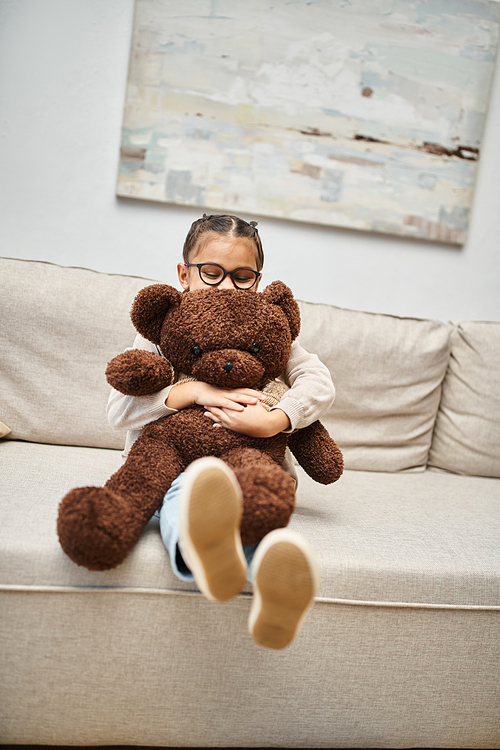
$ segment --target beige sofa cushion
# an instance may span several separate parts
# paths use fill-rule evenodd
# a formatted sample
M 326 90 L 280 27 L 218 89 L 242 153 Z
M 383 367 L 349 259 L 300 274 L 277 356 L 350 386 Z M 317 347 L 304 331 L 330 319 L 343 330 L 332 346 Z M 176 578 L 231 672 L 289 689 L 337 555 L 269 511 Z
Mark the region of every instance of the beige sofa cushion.
M 441 393 L 441 386 L 448 364 L 450 348 L 450 326 L 436 321 L 411 319 L 353 311 L 326 305 L 301 302 L 302 326 L 300 342 L 308 351 L 316 353 L 331 371 L 337 394 L 334 406 L 322 421 L 343 450 L 346 467 L 355 470 L 385 471 L 418 470 L 426 466 Z
M 78 268 L 66 268 L 47 263 L 0 258 L 0 277 L 2 281 L 2 294 L 0 298 L 0 338 L 1 364 L 0 419 L 12 429 L 7 438 L 47 443 L 112 448 L 123 448 L 126 434 L 111 430 L 107 423 L 106 410 L 109 388 L 105 378 L 105 369 L 109 360 L 133 342 L 135 334 L 129 315 L 132 302 L 139 289 L 151 282 L 143 279 L 98 273 Z
M 136 293 L 151 280 L 99 273 L 38 262 L 0 259 L 3 293 L 0 303 L 2 362 L 2 390 L 0 394 L 0 419 L 12 429 L 8 438 L 60 444 L 116 448 L 124 446 L 124 434 L 114 432 L 108 427 L 105 412 L 109 389 L 104 376 L 107 361 L 132 343 L 135 333 L 128 314 Z M 425 466 L 449 352 L 448 327 L 438 322 L 403 319 L 339 309 L 331 306 L 300 302 L 303 319 L 302 343 L 309 351 L 317 353 L 331 371 L 338 392 L 335 407 L 323 420 L 344 450 L 347 468 L 395 471 Z
M 320 597 L 332 601 L 423 603 L 435 605 L 500 607 L 500 512 L 500 481 L 491 478 L 458 476 L 436 471 L 418 473 L 346 472 L 334 487 L 316 484 L 299 466 L 297 507 L 290 526 L 310 541 L 321 571 Z M 2 441 L 0 445 L 0 496 L 10 500 L 0 504 L 0 588 L 11 585 L 92 588 L 116 587 L 122 590 L 141 590 L 195 592 L 196 584 L 182 581 L 173 574 L 159 530 L 157 518 L 153 518 L 131 554 L 120 567 L 104 572 L 90 571 L 73 563 L 62 551 L 56 533 L 57 508 L 64 494 L 74 487 L 89 485 L 101 486 L 122 463 L 120 451 Z
M 430 454 L 430 465 L 452 472 L 479 476 L 500 477 L 500 323 L 490 322 L 464 322 L 457 326 L 452 333 L 452 349 L 449 367 L 443 386 L 443 392 Z

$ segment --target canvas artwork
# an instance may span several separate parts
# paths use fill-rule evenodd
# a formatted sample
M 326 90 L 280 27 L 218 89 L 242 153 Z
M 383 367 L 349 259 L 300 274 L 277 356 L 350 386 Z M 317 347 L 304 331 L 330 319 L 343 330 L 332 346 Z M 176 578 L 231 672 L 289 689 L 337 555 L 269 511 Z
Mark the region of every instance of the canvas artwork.
M 481 142 L 498 47 L 500 2 L 493 0 L 221 0 L 136 0 L 117 184 L 117 195 L 236 213 L 243 213 L 460 244 L 466 239 Z

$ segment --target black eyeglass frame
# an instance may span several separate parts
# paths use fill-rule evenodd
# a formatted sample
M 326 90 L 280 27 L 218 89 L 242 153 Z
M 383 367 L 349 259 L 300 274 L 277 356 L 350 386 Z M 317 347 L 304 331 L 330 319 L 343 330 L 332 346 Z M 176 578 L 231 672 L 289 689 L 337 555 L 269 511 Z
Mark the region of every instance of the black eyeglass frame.
M 191 267 L 197 267 L 198 269 L 200 280 L 205 284 L 211 286 L 216 286 L 223 282 L 227 275 L 230 276 L 233 284 L 237 289 L 246 291 L 254 287 L 261 276 L 262 273 L 247 267 L 238 268 L 232 271 L 228 271 L 218 264 L 209 262 L 199 263 L 201 264 L 185 263 L 182 265 L 186 268 Z M 202 277 L 201 270 L 203 266 L 210 266 L 218 268 L 223 272 L 222 278 L 217 281 L 212 283 L 207 281 Z M 255 274 L 255 278 L 253 282 L 250 286 L 244 286 L 246 287 L 239 286 L 235 279 L 235 274 L 240 271 L 247 271 Z

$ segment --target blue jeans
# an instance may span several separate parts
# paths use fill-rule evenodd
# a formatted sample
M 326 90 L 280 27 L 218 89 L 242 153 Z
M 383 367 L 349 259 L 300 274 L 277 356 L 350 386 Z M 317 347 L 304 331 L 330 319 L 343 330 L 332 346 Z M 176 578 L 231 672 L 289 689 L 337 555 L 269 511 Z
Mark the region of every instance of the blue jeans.
M 158 514 L 160 523 L 160 531 L 162 539 L 169 553 L 172 569 L 176 576 L 182 580 L 187 581 L 194 581 L 194 577 L 183 559 L 178 546 L 179 538 L 179 506 L 182 486 L 184 479 L 184 473 L 181 473 L 174 481 L 164 497 L 162 506 Z M 258 545 L 243 546 L 244 554 L 248 565 L 247 580 L 251 581 L 251 565 L 253 557 Z

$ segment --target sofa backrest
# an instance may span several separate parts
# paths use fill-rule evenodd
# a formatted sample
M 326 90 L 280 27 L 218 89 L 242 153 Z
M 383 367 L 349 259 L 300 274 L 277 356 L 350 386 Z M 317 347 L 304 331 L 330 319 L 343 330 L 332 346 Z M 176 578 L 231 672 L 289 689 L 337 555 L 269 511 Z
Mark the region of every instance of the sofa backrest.
M 443 392 L 437 417 L 434 435 L 429 458 L 429 465 L 456 473 L 493 477 L 500 477 L 500 322 L 463 322 L 453 328 L 451 336 L 452 348 L 448 371 L 443 386 Z
M 346 467 L 359 470 L 388 471 L 423 470 L 427 463 L 442 387 L 450 355 L 450 326 L 437 321 L 400 318 L 394 316 L 353 311 L 327 305 L 301 302 L 302 326 L 300 341 L 308 351 L 314 351 L 329 368 L 337 391 L 336 403 L 322 421 L 343 450 Z
M 0 420 L 12 430 L 7 438 L 46 443 L 123 449 L 126 434 L 111 430 L 107 422 L 106 411 L 109 388 L 105 378 L 107 361 L 133 343 L 135 332 L 129 317 L 132 301 L 139 290 L 152 282 L 144 279 L 99 273 L 79 268 L 68 268 L 42 262 L 15 260 L 0 258 L 1 293 L 0 300 Z
M 301 344 L 328 365 L 338 392 L 335 404 L 322 420 L 343 450 L 347 469 L 381 471 L 413 471 L 430 465 L 449 471 L 500 477 L 500 323 L 463 323 L 458 326 L 439 322 L 352 311 L 321 304 L 299 301 L 302 317 Z M 109 274 L 39 262 L 0 258 L 2 293 L 0 297 L 0 420 L 13 430 L 7 438 L 38 442 L 122 449 L 126 434 L 110 430 L 105 413 L 109 391 L 104 372 L 110 359 L 133 343 L 135 332 L 128 315 L 137 292 L 154 280 Z

